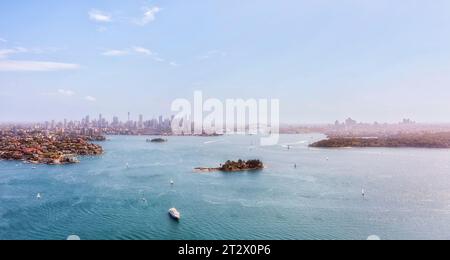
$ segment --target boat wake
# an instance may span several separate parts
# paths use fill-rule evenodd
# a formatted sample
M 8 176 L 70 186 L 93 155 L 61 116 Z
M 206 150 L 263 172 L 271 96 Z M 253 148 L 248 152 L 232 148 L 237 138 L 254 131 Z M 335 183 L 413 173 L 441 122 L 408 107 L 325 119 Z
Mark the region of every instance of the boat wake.
M 203 143 L 205 144 L 212 144 L 217 143 L 222 141 L 224 140 L 216 140 L 212 141 L 207 141 Z

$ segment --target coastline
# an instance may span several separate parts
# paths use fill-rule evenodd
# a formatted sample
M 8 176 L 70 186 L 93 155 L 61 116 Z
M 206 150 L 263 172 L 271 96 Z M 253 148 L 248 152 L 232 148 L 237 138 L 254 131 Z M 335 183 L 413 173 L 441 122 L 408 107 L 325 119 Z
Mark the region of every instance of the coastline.
M 444 133 L 434 133 L 412 134 L 402 134 L 383 136 L 367 138 L 363 137 L 347 136 L 330 136 L 326 139 L 318 141 L 309 145 L 309 147 L 316 148 L 326 148 L 330 149 L 335 148 L 404 148 L 431 149 L 450 149 L 450 132 L 446 132 Z
M 97 156 L 104 153 L 103 147 L 93 143 L 107 140 L 102 136 L 88 136 L 58 133 L 60 132 L 51 133 L 36 131 L 20 131 L 18 132 L 4 132 L 0 137 L 0 159 L 14 161 L 18 161 L 33 164 L 62 165 L 80 163 L 78 156 Z

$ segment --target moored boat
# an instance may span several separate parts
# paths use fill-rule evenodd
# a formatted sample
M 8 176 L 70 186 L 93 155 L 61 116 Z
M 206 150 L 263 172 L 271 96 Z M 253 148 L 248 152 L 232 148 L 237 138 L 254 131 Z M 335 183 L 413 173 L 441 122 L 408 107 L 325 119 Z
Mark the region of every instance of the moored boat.
M 169 213 L 169 214 L 172 218 L 176 220 L 180 220 L 181 219 L 181 215 L 176 208 L 171 208 L 168 213 Z

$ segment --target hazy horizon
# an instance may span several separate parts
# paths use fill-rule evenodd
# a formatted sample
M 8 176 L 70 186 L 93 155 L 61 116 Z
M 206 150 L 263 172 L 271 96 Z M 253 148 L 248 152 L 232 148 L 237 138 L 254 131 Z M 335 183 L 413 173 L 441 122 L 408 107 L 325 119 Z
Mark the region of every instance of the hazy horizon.
M 280 122 L 280 127 L 293 126 L 303 126 L 326 125 L 331 125 L 335 124 L 336 120 L 341 124 L 345 124 L 345 120 L 349 118 L 354 120 L 359 124 L 361 123 L 364 124 L 388 124 L 390 125 L 401 124 L 403 119 L 400 119 L 396 121 L 373 121 L 355 120 L 356 118 L 348 117 L 346 118 L 338 119 L 328 122 L 319 122 L 321 121 L 313 122 Z M 94 115 L 85 115 L 84 117 L 76 118 L 59 118 L 38 120 L 22 121 L 0 121 L 0 125 L 16 124 L 17 125 L 35 124 L 39 124 L 47 122 L 55 121 L 55 123 L 61 123 L 65 120 L 74 122 L 79 122 L 83 120 L 86 116 L 88 116 L 93 120 L 97 120 L 98 115 L 94 116 Z M 415 121 L 411 119 L 414 123 L 420 125 L 450 125 L 450 120 L 446 122 L 445 121 L 439 122 L 423 122 Z M 145 117 L 145 114 L 142 120 L 146 121 L 154 119 L 158 119 L 159 116 L 149 117 Z M 109 117 L 102 114 L 102 117 L 107 121 L 112 122 L 114 116 Z M 134 118 L 133 115 L 130 120 L 136 123 L 139 119 L 137 114 Z M 123 123 L 127 122 L 126 116 L 122 117 L 119 117 L 119 121 Z M 170 115 L 162 115 L 164 119 L 170 118 Z M 403 118 L 405 119 L 409 119 L 411 118 Z
M 308 1 L 232 0 L 202 1 L 198 0 L 134 1 L 105 0 L 83 1 L 40 1 L 22 0 L 0 2 L 0 122 L 38 122 L 54 120 L 78 120 L 87 115 L 95 118 L 101 113 L 107 119 L 118 116 L 124 121 L 130 111 L 135 121 L 140 113 L 147 119 L 161 115 L 169 116 L 171 102 L 177 98 L 192 99 L 194 91 L 201 90 L 208 97 L 224 100 L 228 98 L 272 98 L 280 100 L 280 121 L 285 124 L 327 124 L 350 117 L 363 122 L 398 123 L 405 117 L 421 123 L 450 123 L 450 15 L 450 1 L 439 0 L 431 2 L 415 1 Z

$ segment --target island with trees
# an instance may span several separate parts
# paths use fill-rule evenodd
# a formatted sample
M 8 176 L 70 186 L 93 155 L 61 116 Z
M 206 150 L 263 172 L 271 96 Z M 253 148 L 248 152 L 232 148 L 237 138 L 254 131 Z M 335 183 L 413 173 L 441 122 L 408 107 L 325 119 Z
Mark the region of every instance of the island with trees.
M 255 171 L 264 169 L 264 165 L 262 161 L 258 160 L 250 160 L 246 161 L 242 160 L 237 160 L 239 161 L 228 161 L 216 168 L 207 168 L 203 167 L 195 168 L 196 171 L 207 172 L 215 171 L 228 172 L 236 172 L 251 171 Z
M 167 139 L 159 138 L 155 138 L 153 139 L 147 139 L 147 142 L 152 143 L 164 143 L 169 141 Z

